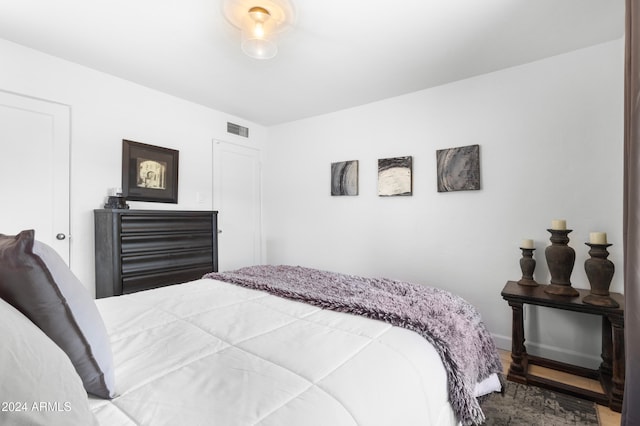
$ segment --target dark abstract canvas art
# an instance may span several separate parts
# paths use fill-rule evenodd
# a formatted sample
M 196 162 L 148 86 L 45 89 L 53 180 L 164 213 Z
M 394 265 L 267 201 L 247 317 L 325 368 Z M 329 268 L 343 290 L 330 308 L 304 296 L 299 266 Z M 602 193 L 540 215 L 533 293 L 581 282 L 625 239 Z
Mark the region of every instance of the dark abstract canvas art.
M 331 164 L 331 196 L 353 196 L 358 195 L 358 160 L 353 160 L 351 161 L 337 162 Z
M 438 192 L 462 191 L 467 190 L 480 190 L 479 144 L 467 146 L 438 150 L 436 151 L 437 161 L 437 186 Z

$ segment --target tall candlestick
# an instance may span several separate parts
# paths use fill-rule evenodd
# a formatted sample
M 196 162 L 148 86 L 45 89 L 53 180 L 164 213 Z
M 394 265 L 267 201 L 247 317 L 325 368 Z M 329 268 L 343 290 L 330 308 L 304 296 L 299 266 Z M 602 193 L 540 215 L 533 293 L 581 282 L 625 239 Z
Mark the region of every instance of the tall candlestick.
M 585 261 L 585 271 L 591 287 L 591 293 L 583 298 L 583 303 L 610 308 L 615 308 L 620 307 L 618 303 L 610 297 L 609 289 L 611 281 L 615 271 L 614 263 L 607 259 L 609 254 L 607 248 L 612 244 L 600 244 L 591 242 L 586 244 L 590 247 L 589 254 L 591 257 Z M 600 234 L 595 237 L 601 238 Z
M 560 219 L 555 219 L 557 220 L 552 220 L 552 222 L 551 229 L 556 230 L 566 230 L 566 220 Z
M 551 294 L 574 297 L 580 293 L 571 286 L 570 277 L 574 266 L 575 258 L 575 252 L 573 248 L 568 246 L 569 240 L 568 234 L 573 231 L 566 229 L 547 229 L 551 234 L 550 240 L 552 244 L 545 249 L 545 255 L 551 277 L 550 284 L 545 288 L 545 292 Z

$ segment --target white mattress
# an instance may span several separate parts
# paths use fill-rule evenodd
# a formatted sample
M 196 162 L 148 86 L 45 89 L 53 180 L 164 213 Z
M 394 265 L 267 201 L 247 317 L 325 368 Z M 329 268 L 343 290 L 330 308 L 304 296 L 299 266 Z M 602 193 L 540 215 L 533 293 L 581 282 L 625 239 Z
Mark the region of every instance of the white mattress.
M 434 348 L 416 333 L 378 321 L 325 310 L 210 279 L 96 301 L 103 316 L 110 336 L 115 363 L 117 397 L 110 401 L 90 397 L 90 407 L 101 424 L 107 426 L 130 425 L 323 425 L 456 425 L 457 421 L 449 403 L 445 370 Z

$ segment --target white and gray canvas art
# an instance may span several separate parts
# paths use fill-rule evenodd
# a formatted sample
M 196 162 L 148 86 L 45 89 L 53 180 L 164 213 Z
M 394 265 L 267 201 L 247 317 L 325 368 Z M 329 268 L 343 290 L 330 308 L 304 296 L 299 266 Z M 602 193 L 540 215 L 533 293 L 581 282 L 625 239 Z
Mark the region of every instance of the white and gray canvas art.
M 331 196 L 353 196 L 358 195 L 358 160 L 353 160 L 351 161 L 337 162 L 331 164 Z
M 400 157 L 381 159 L 378 160 L 378 196 L 412 196 L 412 156 L 406 156 Z
M 438 150 L 436 151 L 437 161 L 437 184 L 438 192 L 462 191 L 467 190 L 480 190 L 479 144 L 467 146 Z

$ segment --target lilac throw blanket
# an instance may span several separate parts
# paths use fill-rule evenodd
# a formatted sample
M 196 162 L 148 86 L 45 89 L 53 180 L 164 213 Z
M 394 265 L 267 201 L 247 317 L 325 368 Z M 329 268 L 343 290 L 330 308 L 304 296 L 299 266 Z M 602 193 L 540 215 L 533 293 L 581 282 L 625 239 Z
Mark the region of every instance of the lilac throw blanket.
M 500 359 L 493 341 L 474 307 L 459 297 L 440 289 L 387 279 L 374 279 L 340 274 L 300 267 L 284 266 L 254 266 L 223 273 L 210 273 L 203 277 L 240 285 L 244 287 L 265 291 L 274 295 L 303 302 L 326 309 L 354 314 L 387 322 L 416 332 L 428 340 L 437 350 L 447 371 L 449 398 L 455 413 L 463 425 L 477 425 L 484 422 L 484 415 L 474 394 L 475 383 L 486 379 L 491 373 L 500 373 L 502 369 Z

